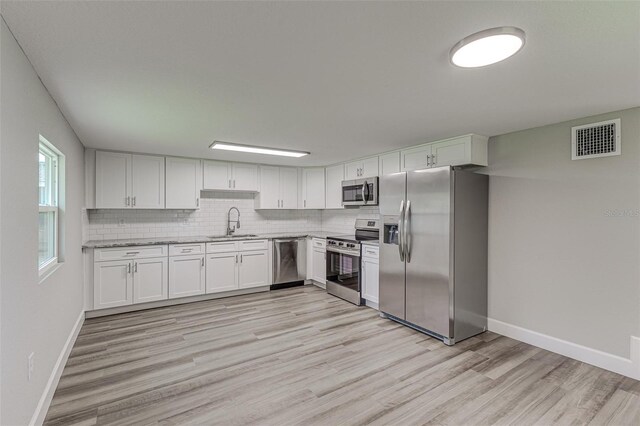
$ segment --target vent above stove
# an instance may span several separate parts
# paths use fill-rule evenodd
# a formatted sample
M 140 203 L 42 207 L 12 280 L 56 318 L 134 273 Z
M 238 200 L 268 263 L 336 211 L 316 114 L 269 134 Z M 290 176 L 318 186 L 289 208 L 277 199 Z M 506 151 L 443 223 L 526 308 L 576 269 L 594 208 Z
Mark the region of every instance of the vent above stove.
M 580 126 L 572 127 L 572 160 L 575 160 L 620 155 L 621 152 L 620 147 L 621 143 L 620 132 L 620 119 L 614 119 Z

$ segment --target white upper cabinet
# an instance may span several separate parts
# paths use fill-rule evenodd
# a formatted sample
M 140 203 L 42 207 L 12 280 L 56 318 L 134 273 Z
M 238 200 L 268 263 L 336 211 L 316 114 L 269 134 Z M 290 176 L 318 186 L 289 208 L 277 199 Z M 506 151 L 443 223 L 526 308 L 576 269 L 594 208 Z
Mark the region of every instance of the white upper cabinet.
M 202 168 L 200 160 L 183 158 L 170 157 L 166 157 L 166 209 L 195 209 L 199 208 L 200 200 L 200 192 L 202 183 L 201 172 Z
M 165 208 L 165 158 L 159 156 L 141 155 L 96 151 L 96 208 L 134 208 L 157 209 Z
M 207 160 L 203 162 L 203 189 L 210 190 L 231 190 L 231 166 L 229 162 Z
M 308 168 L 302 170 L 302 180 L 301 178 L 302 193 L 301 208 L 306 209 L 325 209 L 325 168 Z
M 379 176 L 400 172 L 400 152 L 392 152 L 379 156 Z
M 209 160 L 204 162 L 203 169 L 203 188 L 207 190 L 242 191 L 254 192 L 258 191 L 258 167 L 256 164 L 242 163 L 233 163 Z
M 232 169 L 232 185 L 234 190 L 241 191 L 257 192 L 259 187 L 258 184 L 258 167 L 256 164 L 240 163 L 232 163 L 231 167 Z
M 259 194 L 256 198 L 255 209 L 296 209 L 298 206 L 298 172 L 296 168 L 267 166 L 260 166 L 260 190 Z
M 132 155 L 132 194 L 131 207 L 145 209 L 161 209 L 165 208 L 165 157 L 142 155 Z
M 361 178 L 372 177 L 378 176 L 378 156 L 372 157 L 347 163 L 345 165 L 345 180 L 352 180 Z
M 276 209 L 280 208 L 281 201 L 280 198 L 280 168 L 271 166 L 260 166 L 260 192 L 256 199 L 256 208 L 265 209 Z
M 405 150 L 401 151 L 401 170 L 406 171 L 423 169 L 429 167 L 430 167 L 431 149 L 431 145 L 426 145 Z
M 281 208 L 288 209 L 296 209 L 298 206 L 298 173 L 296 168 L 290 168 L 282 167 L 280 170 L 280 188 Z
M 342 182 L 344 179 L 345 173 L 344 175 L 345 165 L 343 164 L 332 166 L 326 168 L 325 201 L 325 208 L 330 209 L 339 208 L 343 208 L 342 203 Z
M 449 165 L 453 166 L 458 165 L 470 165 L 488 166 L 488 138 L 476 135 L 467 135 L 460 137 L 431 144 L 431 165 L 436 167 Z
M 130 207 L 131 198 L 131 154 L 112 152 L 96 151 L 96 178 L 95 182 L 96 188 L 95 194 L 96 200 L 96 208 L 126 208 Z
M 401 151 L 401 167 L 403 171 L 413 170 L 434 167 L 446 166 L 469 165 L 488 166 L 488 137 L 471 134 L 408 149 Z

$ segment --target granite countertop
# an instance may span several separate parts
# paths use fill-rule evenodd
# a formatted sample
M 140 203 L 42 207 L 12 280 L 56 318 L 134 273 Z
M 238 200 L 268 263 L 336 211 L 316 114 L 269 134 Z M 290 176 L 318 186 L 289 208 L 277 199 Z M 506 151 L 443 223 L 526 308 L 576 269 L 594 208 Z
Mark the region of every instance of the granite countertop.
M 272 239 L 281 238 L 291 238 L 308 237 L 325 238 L 332 233 L 318 231 L 307 231 L 309 232 L 286 233 L 266 233 L 240 237 L 241 233 L 236 237 L 217 236 L 213 237 L 207 236 L 193 236 L 171 237 L 122 239 L 100 240 L 91 240 L 87 241 L 83 244 L 83 248 L 102 248 L 132 246 L 151 245 L 179 244 L 196 243 L 223 242 L 223 241 L 246 240 Z

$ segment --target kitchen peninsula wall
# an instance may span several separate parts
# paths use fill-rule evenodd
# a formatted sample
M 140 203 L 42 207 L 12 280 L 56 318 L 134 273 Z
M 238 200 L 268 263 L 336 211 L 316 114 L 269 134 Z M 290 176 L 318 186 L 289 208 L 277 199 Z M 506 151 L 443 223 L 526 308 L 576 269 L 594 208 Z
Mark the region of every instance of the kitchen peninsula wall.
M 156 210 L 108 209 L 89 210 L 85 236 L 89 240 L 97 240 L 218 235 L 226 233 L 228 209 L 234 206 L 241 211 L 241 227 L 238 233 L 247 234 L 279 233 L 317 231 L 324 231 L 339 234 L 352 233 L 356 218 L 377 218 L 379 213 L 377 206 L 345 209 L 341 210 L 254 210 L 254 194 L 215 192 L 202 192 L 200 210 Z

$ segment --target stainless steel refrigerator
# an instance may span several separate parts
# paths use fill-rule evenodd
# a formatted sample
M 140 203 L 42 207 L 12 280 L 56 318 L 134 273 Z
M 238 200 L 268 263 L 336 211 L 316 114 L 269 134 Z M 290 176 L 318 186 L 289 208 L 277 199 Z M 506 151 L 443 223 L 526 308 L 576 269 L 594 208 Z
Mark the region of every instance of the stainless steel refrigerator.
M 380 247 L 380 282 L 379 307 L 382 315 L 438 338 L 449 345 L 485 331 L 487 323 L 487 238 L 488 216 L 488 176 L 446 167 L 442 167 L 391 174 L 379 178 L 379 203 L 381 218 Z

